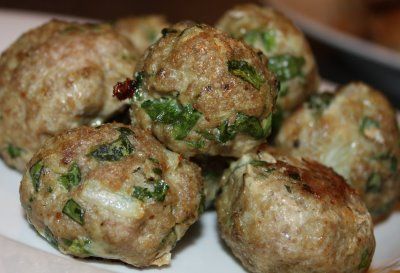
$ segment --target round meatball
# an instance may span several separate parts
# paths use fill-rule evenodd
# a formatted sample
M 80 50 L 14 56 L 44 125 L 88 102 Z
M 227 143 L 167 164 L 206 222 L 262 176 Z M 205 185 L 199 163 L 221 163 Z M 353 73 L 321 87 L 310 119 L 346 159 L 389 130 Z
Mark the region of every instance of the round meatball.
M 268 58 L 268 66 L 277 76 L 280 82 L 280 88 L 277 103 L 280 111 L 289 112 L 301 104 L 311 94 L 318 90 L 319 78 L 317 70 L 317 66 L 309 45 L 303 34 L 289 19 L 279 12 L 267 7 L 262 7 L 252 4 L 240 5 L 226 12 L 217 24 L 218 28 L 226 32 L 235 38 L 241 39 L 258 50 L 262 51 Z
M 142 130 L 116 123 L 112 123 L 95 128 L 85 126 L 71 130 L 52 138 L 34 155 L 22 180 L 20 188 L 20 197 L 29 221 L 42 236 L 64 253 L 79 257 L 93 256 L 111 259 L 118 259 L 135 266 L 142 267 L 153 265 L 162 266 L 170 263 L 170 252 L 192 224 L 198 219 L 203 192 L 203 185 L 199 167 L 183 158 L 179 155 L 166 149 L 153 137 Z
M 339 89 L 337 95 L 325 94 L 315 95 L 284 123 L 276 141 L 277 145 L 297 156 L 308 157 L 332 168 L 346 179 L 348 183 L 360 193 L 372 215 L 376 219 L 387 215 L 395 205 L 400 187 L 400 176 L 397 162 L 400 157 L 399 134 L 394 110 L 384 96 L 363 83 L 351 83 Z
M 137 50 L 130 44 L 128 40 L 114 31 L 111 26 L 104 24 L 81 24 L 58 21 L 52 21 L 24 34 L 0 56 L 0 154 L 9 165 L 23 171 L 26 164 L 47 138 L 67 129 L 84 124 L 98 124 L 121 109 L 125 105 L 112 96 L 112 88 L 116 81 L 132 76 L 137 56 Z
M 161 30 L 167 27 L 169 24 L 163 16 L 157 15 L 146 15 L 148 16 L 132 17 L 128 17 L 119 19 L 115 22 L 114 27 L 116 31 L 128 38 L 135 47 L 142 53 L 152 44 L 156 41 L 161 37 Z
M 262 54 L 258 54 L 250 47 L 207 25 L 186 22 L 175 25 L 163 31 L 163 37 L 155 44 L 148 49 L 136 68 L 136 79 L 132 82 L 119 83 L 114 90 L 118 96 L 128 85 L 134 93 L 132 104 L 132 122 L 153 133 L 167 147 L 188 157 L 201 154 L 232 156 L 239 156 L 264 141 L 270 130 L 271 116 L 277 95 L 277 82 L 266 66 L 266 59 Z
M 224 175 L 222 193 L 217 200 L 217 211 L 219 227 L 222 237 L 235 255 L 249 271 L 257 273 L 310 273 L 334 273 L 338 272 L 355 273 L 367 272 L 375 249 L 375 242 L 371 217 L 360 197 L 346 183 L 342 177 L 336 174 L 333 170 L 313 161 L 298 159 L 286 156 L 269 154 L 264 150 L 256 154 L 249 154 L 232 164 L 229 171 Z

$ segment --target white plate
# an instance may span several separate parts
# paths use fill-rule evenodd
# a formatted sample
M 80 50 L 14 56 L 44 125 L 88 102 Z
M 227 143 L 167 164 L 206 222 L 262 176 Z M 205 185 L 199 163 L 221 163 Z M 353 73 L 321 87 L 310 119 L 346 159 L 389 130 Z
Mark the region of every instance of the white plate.
M 80 272 L 100 273 L 113 272 L 134 272 L 138 269 L 116 262 L 109 262 L 97 259 L 81 260 L 62 255 L 54 249 L 31 228 L 25 219 L 23 211 L 20 205 L 18 189 L 21 175 L 10 169 L 0 161 L 0 273 L 6 273 L 27 272 L 31 273 Z M 238 273 L 246 272 L 220 240 L 218 236 L 215 212 L 207 212 L 202 217 L 200 221 L 190 228 L 189 232 L 177 246 L 173 253 L 172 265 L 161 270 L 154 268 L 145 270 L 146 272 L 181 273 L 219 273 L 223 272 Z M 25 13 L 7 10 L 0 10 L 0 51 L 4 49 L 23 32 L 44 22 L 55 16 L 53 15 Z M 392 261 L 400 256 L 400 234 L 399 230 L 400 222 L 400 212 L 396 212 L 387 220 L 376 227 L 377 248 L 373 263 L 375 267 Z

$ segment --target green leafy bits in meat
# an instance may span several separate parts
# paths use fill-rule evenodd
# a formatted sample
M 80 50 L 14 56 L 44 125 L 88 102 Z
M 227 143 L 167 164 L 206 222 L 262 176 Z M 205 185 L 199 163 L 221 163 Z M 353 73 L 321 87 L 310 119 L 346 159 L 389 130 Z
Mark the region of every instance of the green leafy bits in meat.
M 153 121 L 172 126 L 172 133 L 173 137 L 177 140 L 183 140 L 189 133 L 196 124 L 201 115 L 201 113 L 194 109 L 191 104 L 182 105 L 174 99 L 168 98 L 159 98 L 161 99 L 148 100 L 144 101 L 141 106 Z
M 86 238 L 80 238 L 72 240 L 64 239 L 63 240 L 64 244 L 68 246 L 68 251 L 72 254 L 78 256 L 85 255 L 89 255 L 91 254 L 90 251 L 91 240 L 90 240 Z
M 271 71 L 276 74 L 277 77 L 280 82 L 284 82 L 297 77 L 303 77 L 302 70 L 306 60 L 302 57 L 297 57 L 292 55 L 286 54 L 282 55 L 277 55 L 269 58 L 268 62 L 268 66 Z
M 260 88 L 265 81 L 264 77 L 256 71 L 254 67 L 249 64 L 249 63 L 243 60 L 232 60 L 228 61 L 228 69 L 230 73 L 248 82 L 253 85 L 256 89 L 260 89 Z
M 44 231 L 44 237 L 53 247 L 58 248 L 58 243 L 57 239 L 56 239 L 51 231 L 47 226 Z
M 234 123 L 230 125 L 227 120 L 219 126 L 216 137 L 216 140 L 221 143 L 224 143 L 231 140 L 235 138 L 238 133 L 244 133 L 249 135 L 257 139 L 261 139 L 265 138 L 269 135 L 271 131 L 272 119 L 272 115 L 269 115 L 267 118 L 260 122 L 256 117 L 248 116 L 242 113 L 237 113 L 236 119 Z
M 44 166 L 42 162 L 40 161 L 39 161 L 36 163 L 31 167 L 29 171 L 33 186 L 35 191 L 38 192 L 40 185 L 41 180 L 41 176 L 43 171 Z
M 129 135 L 133 134 L 133 132 L 125 127 L 122 127 L 117 130 L 121 133 L 118 139 L 110 143 L 100 145 L 91 152 L 90 151 L 90 156 L 91 156 L 100 161 L 118 161 L 125 157 L 129 155 L 133 152 L 134 148 L 132 144 L 128 138 Z
M 368 137 L 372 131 L 373 130 L 377 129 L 380 127 L 379 122 L 369 117 L 363 117 L 363 118 L 360 125 L 360 131 L 363 135 Z
M 69 190 L 73 187 L 79 185 L 81 181 L 81 174 L 80 169 L 77 163 L 75 161 L 71 166 L 66 174 L 62 174 L 59 178 L 59 182 L 65 187 L 65 189 Z
M 367 192 L 378 193 L 381 191 L 382 181 L 381 176 L 377 173 L 372 173 L 369 177 L 366 186 L 366 190 Z
M 74 221 L 81 225 L 85 224 L 84 223 L 84 216 L 85 212 L 83 208 L 75 201 L 73 199 L 69 199 L 64 206 L 62 212 Z
M 311 109 L 315 115 L 320 116 L 323 112 L 330 104 L 333 98 L 333 94 L 325 93 L 321 93 L 323 94 L 315 94 L 311 96 L 307 104 L 308 109 Z
M 254 46 L 257 42 L 261 42 L 264 49 L 264 50 L 268 52 L 274 49 L 276 45 L 276 34 L 274 30 L 269 30 L 265 31 L 259 30 L 250 30 L 243 36 L 243 40 L 248 44 Z
M 11 144 L 10 143 L 7 147 L 7 151 L 10 157 L 13 159 L 20 157 L 23 152 L 23 149 L 18 147 Z
M 366 249 L 362 252 L 361 259 L 360 263 L 358 267 L 359 270 L 368 268 L 370 264 L 370 254 L 368 250 Z
M 152 199 L 156 201 L 161 202 L 165 200 L 165 197 L 169 188 L 169 185 L 162 180 L 159 180 L 154 183 L 154 187 L 153 191 L 152 191 L 147 188 L 142 187 L 138 186 L 135 186 L 132 195 L 133 197 L 138 199 L 142 201 L 144 201 L 148 199 Z

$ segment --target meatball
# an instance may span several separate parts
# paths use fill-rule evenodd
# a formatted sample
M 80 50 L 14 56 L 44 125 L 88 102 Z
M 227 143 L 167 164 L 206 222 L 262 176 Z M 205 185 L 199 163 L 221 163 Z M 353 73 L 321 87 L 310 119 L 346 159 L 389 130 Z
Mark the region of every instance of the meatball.
M 271 155 L 263 149 L 257 154 L 249 154 L 232 164 L 229 171 L 224 175 L 222 191 L 216 202 L 218 221 L 221 235 L 234 254 L 249 271 L 257 273 L 306 273 L 367 272 L 375 249 L 375 242 L 371 217 L 360 197 L 348 186 L 343 178 L 330 169 L 314 161 L 303 160 L 277 154 Z
M 125 104 L 112 97 L 112 88 L 116 81 L 132 76 L 138 51 L 130 44 L 128 40 L 115 32 L 108 24 L 85 24 L 69 23 L 55 20 L 43 25 L 24 34 L 0 56 L 0 154 L 7 163 L 19 170 L 23 171 L 27 162 L 46 139 L 62 131 L 84 124 L 98 124 L 122 108 Z
M 118 97 L 126 98 L 124 91 L 133 96 L 131 109 L 132 113 L 132 122 L 153 133 L 167 147 L 188 157 L 201 154 L 232 156 L 239 156 L 264 141 L 270 130 L 271 117 L 277 94 L 277 82 L 266 66 L 266 57 L 258 54 L 250 47 L 207 25 L 186 22 L 177 24 L 163 31 L 163 37 L 155 44 L 148 49 L 136 68 L 136 80 L 116 84 L 114 91 Z
M 86 257 L 90 256 L 121 260 L 129 264 L 140 267 L 153 265 L 162 266 L 170 263 L 170 252 L 192 224 L 198 219 L 203 191 L 203 185 L 199 167 L 184 159 L 180 155 L 166 149 L 153 137 L 142 130 L 116 123 L 112 123 L 95 128 L 85 126 L 71 130 L 50 139 L 46 143 L 33 157 L 23 178 L 20 187 L 20 199 L 29 221 L 42 236 L 64 253 L 79 257 Z
M 400 136 L 396 121 L 395 111 L 384 96 L 363 83 L 355 82 L 342 87 L 335 96 L 331 94 L 320 94 L 314 96 L 283 124 L 282 129 L 276 138 L 277 146 L 287 150 L 294 155 L 310 158 L 332 168 L 346 179 L 348 183 L 360 193 L 374 219 L 382 218 L 389 213 L 397 200 L 400 184 L 398 161 L 400 154 L 399 140 Z
M 148 16 L 132 17 L 128 17 L 119 19 L 115 22 L 114 26 L 115 30 L 129 39 L 138 50 L 142 53 L 152 44 L 156 41 L 161 37 L 161 30 L 167 27 L 169 24 L 163 16 L 157 15 L 146 15 Z
M 226 32 L 235 38 L 241 39 L 258 50 L 262 51 L 268 58 L 268 66 L 277 76 L 280 82 L 280 88 L 277 102 L 279 111 L 289 112 L 301 104 L 311 94 L 318 89 L 319 79 L 316 62 L 306 39 L 301 31 L 287 18 L 279 12 L 267 7 L 262 7 L 252 4 L 246 4 L 237 6 L 226 12 L 217 24 L 218 28 Z

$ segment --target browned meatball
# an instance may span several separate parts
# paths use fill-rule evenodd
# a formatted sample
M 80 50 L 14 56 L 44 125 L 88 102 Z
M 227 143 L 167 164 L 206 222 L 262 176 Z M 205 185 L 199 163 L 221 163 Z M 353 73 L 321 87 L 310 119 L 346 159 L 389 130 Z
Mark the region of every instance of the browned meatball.
M 24 34 L 0 56 L 0 156 L 11 166 L 23 171 L 27 162 L 47 138 L 67 129 L 84 124 L 97 124 L 119 110 L 124 104 L 112 97 L 112 88 L 116 81 L 124 79 L 132 75 L 137 56 L 137 50 L 130 44 L 128 40 L 115 32 L 108 24 L 81 24 L 58 21 L 52 21 Z
M 156 41 L 161 37 L 161 30 L 167 27 L 169 24 L 163 16 L 157 15 L 146 15 L 148 16 L 130 17 L 122 18 L 117 20 L 114 25 L 115 30 L 129 39 L 134 46 L 142 53 L 152 44 Z
M 356 273 L 367 272 L 375 249 L 375 242 L 371 217 L 360 197 L 346 184 L 345 180 L 331 169 L 313 161 L 303 160 L 277 154 L 273 155 L 263 150 L 255 154 L 249 154 L 232 164 L 229 171 L 224 174 L 222 193 L 217 200 L 217 209 L 218 221 L 222 237 L 235 255 L 249 271 L 257 273 Z
M 275 103 L 277 82 L 266 66 L 266 57 L 258 54 L 250 47 L 207 25 L 187 22 L 175 25 L 163 31 L 163 37 L 155 44 L 148 49 L 136 68 L 136 80 L 131 83 L 120 84 L 116 86 L 117 95 L 120 87 L 130 85 L 135 92 L 132 102 L 132 122 L 153 133 L 157 138 L 169 148 L 186 156 L 201 154 L 239 156 L 264 141 L 270 130 L 271 116 Z
M 308 96 L 318 90 L 319 78 L 317 70 L 317 66 L 309 45 L 303 34 L 289 19 L 279 12 L 271 8 L 258 6 L 253 4 L 246 4 L 237 6 L 226 12 L 217 24 L 218 28 L 226 32 L 237 39 L 241 39 L 248 44 L 261 51 L 268 57 L 268 66 L 270 70 L 276 74 L 280 82 L 280 90 L 277 102 L 280 110 L 286 112 L 290 112 L 306 100 Z
M 400 156 L 399 140 L 400 136 L 397 125 L 395 111 L 384 96 L 369 86 L 362 83 L 351 83 L 339 89 L 337 95 L 333 96 L 328 94 L 316 95 L 284 123 L 280 132 L 277 137 L 277 145 L 297 156 L 307 157 L 331 167 L 340 174 L 360 193 L 373 217 L 377 219 L 390 213 L 397 199 L 400 185 L 400 179 L 398 163 Z
M 142 267 L 153 265 L 162 266 L 170 263 L 170 252 L 189 227 L 198 219 L 203 192 L 203 185 L 199 167 L 165 148 L 153 137 L 143 130 L 115 123 L 96 128 L 82 127 L 65 132 L 48 140 L 44 146 L 34 155 L 22 180 L 20 188 L 20 197 L 29 221 L 42 236 L 64 253 L 79 257 L 93 256 L 111 259 L 118 259 L 135 266 Z

